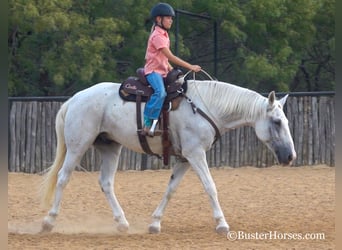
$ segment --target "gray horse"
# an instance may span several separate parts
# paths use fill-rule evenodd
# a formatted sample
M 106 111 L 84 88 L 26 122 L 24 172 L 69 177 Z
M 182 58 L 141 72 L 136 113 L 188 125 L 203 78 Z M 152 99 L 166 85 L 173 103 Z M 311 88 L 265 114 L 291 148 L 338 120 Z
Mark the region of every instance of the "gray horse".
M 216 187 L 209 170 L 206 158 L 206 151 L 210 149 L 215 139 L 216 132 L 212 125 L 198 113 L 194 112 L 189 102 L 190 97 L 194 104 L 206 113 L 216 125 L 221 134 L 238 127 L 246 125 L 254 127 L 257 137 L 268 146 L 280 164 L 289 165 L 296 157 L 293 141 L 283 109 L 287 96 L 277 101 L 273 91 L 269 94 L 268 98 L 248 89 L 222 82 L 212 80 L 208 81 L 189 80 L 187 92 L 188 100 L 183 99 L 177 110 L 170 112 L 169 134 L 175 154 L 186 160 L 180 161 L 173 167 L 172 176 L 161 202 L 152 215 L 152 222 L 149 227 L 149 233 L 159 233 L 161 229 L 161 219 L 168 202 L 190 165 L 200 178 L 205 190 L 209 196 L 218 233 L 225 233 L 229 231 L 229 227 L 226 221 L 218 200 Z M 61 106 L 56 118 L 57 147 L 55 160 L 42 184 L 42 197 L 46 205 L 52 203 L 52 207 L 43 221 L 42 231 L 47 232 L 52 230 L 58 213 L 64 187 L 68 182 L 72 172 L 79 163 L 86 151 L 93 145 L 100 152 L 102 160 L 99 179 L 99 183 L 111 207 L 115 219 L 118 223 L 118 231 L 128 231 L 129 224 L 114 192 L 114 176 L 116 172 L 122 146 L 137 152 L 143 153 L 137 134 L 135 103 L 122 101 L 118 93 L 120 84 L 107 82 L 102 82 L 77 93 Z M 162 155 L 162 145 L 160 137 L 147 138 L 152 152 Z M 105 137 L 105 143 L 94 143 L 100 134 Z

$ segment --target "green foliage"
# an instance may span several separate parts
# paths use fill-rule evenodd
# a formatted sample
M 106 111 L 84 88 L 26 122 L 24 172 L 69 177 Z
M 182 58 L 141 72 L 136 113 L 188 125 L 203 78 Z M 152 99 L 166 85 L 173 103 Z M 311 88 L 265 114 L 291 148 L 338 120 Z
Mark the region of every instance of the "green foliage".
M 335 0 L 304 0 L 298 1 L 276 0 L 215 0 L 211 1 L 201 0 L 170 0 L 169 2 L 174 8 L 212 17 L 211 21 L 179 14 L 178 55 L 192 63 L 199 64 L 207 71 L 213 74 L 214 59 L 213 22 L 217 22 L 218 32 L 216 78 L 263 92 L 271 90 L 282 91 L 302 91 L 333 90 L 335 86 L 335 22 Z M 101 81 L 120 82 L 129 76 L 135 74 L 136 68 L 143 66 L 147 41 L 152 23 L 148 20 L 150 9 L 157 2 L 144 0 L 127 0 L 123 1 L 113 0 L 9 0 L 8 44 L 9 76 L 9 94 L 13 96 L 44 95 L 69 95 Z M 175 22 L 170 35 L 174 51 L 175 36 Z

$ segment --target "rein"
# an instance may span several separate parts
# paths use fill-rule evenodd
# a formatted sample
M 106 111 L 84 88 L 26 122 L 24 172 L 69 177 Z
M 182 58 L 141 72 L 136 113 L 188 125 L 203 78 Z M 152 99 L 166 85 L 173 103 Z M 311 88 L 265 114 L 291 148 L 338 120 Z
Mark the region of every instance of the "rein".
M 221 137 L 220 132 L 214 121 L 202 110 L 195 105 L 192 101 L 184 92 L 182 88 L 177 92 L 184 97 L 191 106 L 192 109 L 194 114 L 197 112 L 211 124 L 215 131 L 215 138 L 212 144 L 213 144 Z
M 197 112 L 203 117 L 211 124 L 215 131 L 215 139 L 213 143 L 213 144 L 221 137 L 220 132 L 214 121 L 202 110 L 195 105 L 189 97 L 185 94 L 183 89 L 181 89 L 177 92 L 184 97 L 191 106 L 194 114 Z M 205 74 L 211 81 L 215 81 L 214 80 L 207 72 L 202 69 L 201 68 L 201 72 Z M 197 74 L 193 71 L 188 71 L 184 76 L 184 80 L 189 73 L 193 72 L 193 78 L 195 81 L 195 74 Z

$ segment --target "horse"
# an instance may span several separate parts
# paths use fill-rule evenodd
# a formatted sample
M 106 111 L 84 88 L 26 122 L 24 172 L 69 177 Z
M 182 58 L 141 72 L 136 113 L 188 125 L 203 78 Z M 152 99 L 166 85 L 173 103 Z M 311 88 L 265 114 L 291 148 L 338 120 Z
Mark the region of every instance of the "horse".
M 209 198 L 216 225 L 216 233 L 229 233 L 229 226 L 222 211 L 218 198 L 217 190 L 209 169 L 206 159 L 206 153 L 211 147 L 216 139 L 216 133 L 218 128 L 220 135 L 230 130 L 243 126 L 250 126 L 254 127 L 256 135 L 273 153 L 278 164 L 289 165 L 296 159 L 296 152 L 286 116 L 283 110 L 288 94 L 277 101 L 274 90 L 266 97 L 252 90 L 228 83 L 215 80 L 187 80 L 187 89 L 186 98 L 182 99 L 177 109 L 169 112 L 169 135 L 174 154 L 179 159 L 172 168 L 172 174 L 165 192 L 160 203 L 152 214 L 152 222 L 148 227 L 149 233 L 161 233 L 161 221 L 165 208 L 187 170 L 191 167 L 198 176 Z M 124 101 L 118 94 L 120 84 L 111 82 L 102 82 L 80 91 L 64 102 L 57 113 L 55 126 L 57 139 L 56 155 L 54 161 L 42 183 L 42 200 L 45 205 L 53 205 L 43 220 L 41 232 L 49 232 L 53 229 L 59 210 L 63 190 L 69 181 L 71 174 L 89 147 L 94 146 L 102 157 L 98 182 L 110 206 L 119 231 L 124 232 L 128 230 L 129 224 L 114 192 L 114 177 L 118 167 L 120 153 L 123 146 L 136 152 L 144 153 L 138 139 L 136 120 L 136 103 Z M 146 138 L 152 151 L 157 154 L 162 154 L 162 143 L 159 136 Z M 215 124 L 217 129 L 201 115 L 189 104 L 194 104 L 209 116 Z

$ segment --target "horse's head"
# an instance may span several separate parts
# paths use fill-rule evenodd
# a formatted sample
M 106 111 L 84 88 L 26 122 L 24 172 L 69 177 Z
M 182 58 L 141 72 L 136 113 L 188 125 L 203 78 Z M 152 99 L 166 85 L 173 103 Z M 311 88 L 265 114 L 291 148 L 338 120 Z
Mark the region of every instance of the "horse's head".
M 293 140 L 289 128 L 288 121 L 284 113 L 283 108 L 284 105 L 288 96 L 288 95 L 279 100 L 276 100 L 274 91 L 271 91 L 268 97 L 267 113 L 265 117 L 258 119 L 255 124 L 255 129 L 257 137 L 267 145 L 269 149 L 273 152 L 277 159 L 279 164 L 287 165 L 291 164 L 296 157 Z

